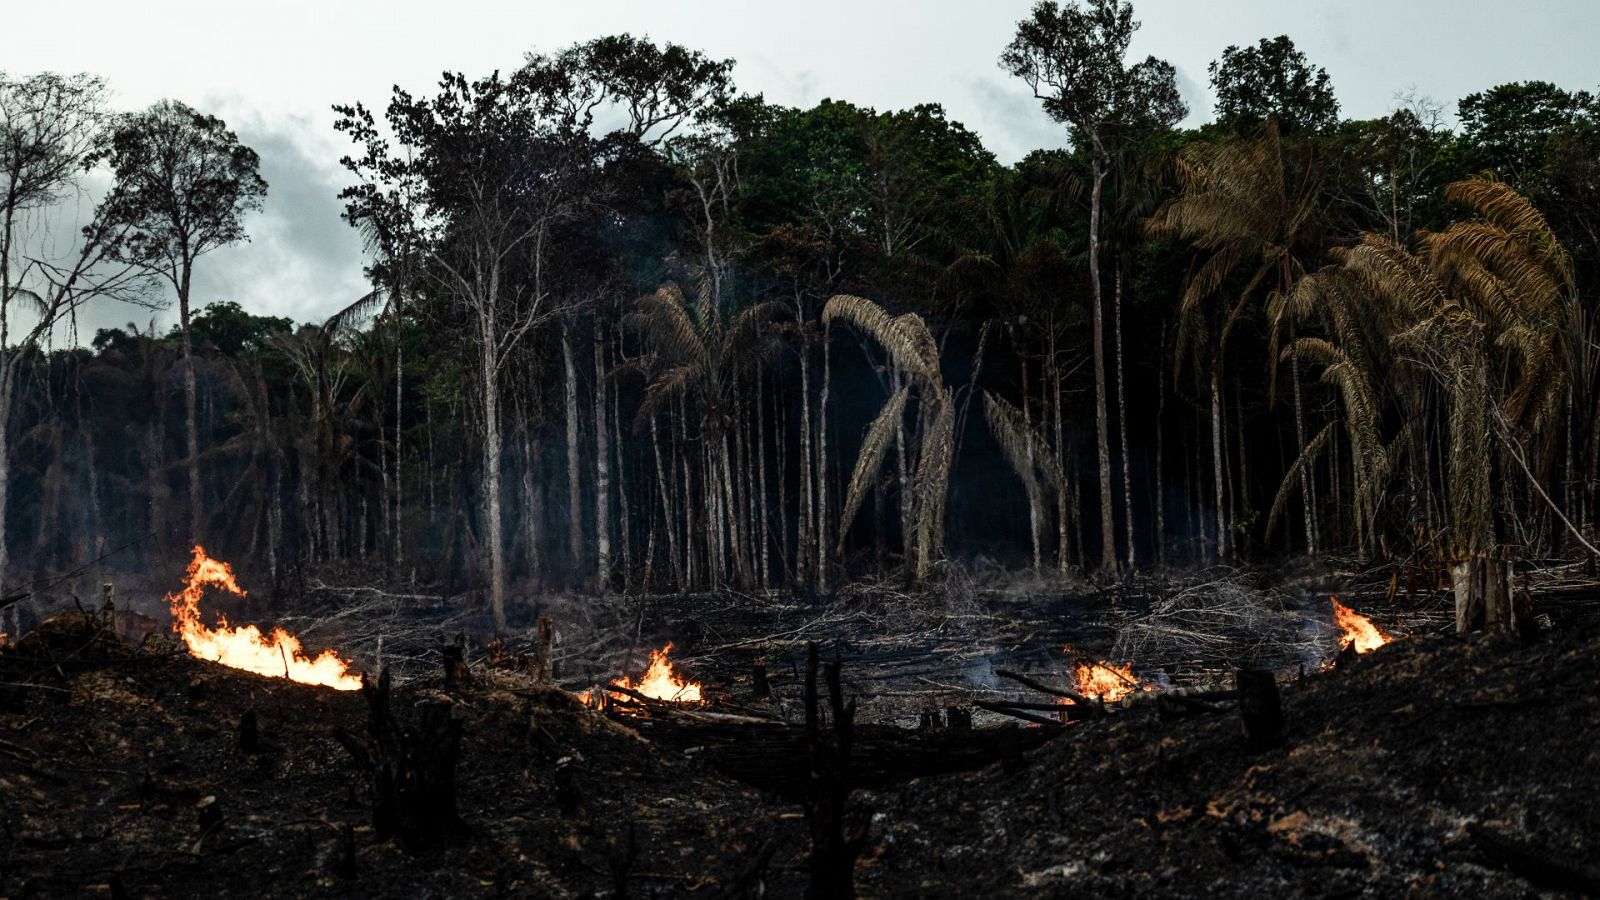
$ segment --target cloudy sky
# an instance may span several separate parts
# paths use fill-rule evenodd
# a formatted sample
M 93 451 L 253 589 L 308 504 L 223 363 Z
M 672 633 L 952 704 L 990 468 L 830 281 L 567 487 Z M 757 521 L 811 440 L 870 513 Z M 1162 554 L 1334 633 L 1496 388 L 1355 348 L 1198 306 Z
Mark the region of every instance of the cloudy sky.
M 738 86 L 773 102 L 803 106 L 831 96 L 883 109 L 936 100 L 977 133 L 1004 162 L 1035 148 L 1061 145 L 1064 137 L 1021 86 L 997 69 L 995 59 L 1031 0 L 518 0 L 512 3 L 483 0 L 264 0 L 250 5 L 172 0 L 70 0 L 62 4 L 7 0 L 4 68 L 15 76 L 43 70 L 92 72 L 110 79 L 119 107 L 132 109 L 169 96 L 219 115 L 259 154 L 270 191 L 265 210 L 250 221 L 251 243 L 205 257 L 196 276 L 196 300 L 233 299 L 256 311 L 315 321 L 363 293 L 360 244 L 339 218 L 342 144 L 331 128 L 330 104 L 360 100 L 380 110 L 392 84 L 425 93 L 446 68 L 476 75 L 517 66 L 528 50 L 548 51 L 602 34 L 629 31 L 735 58 Z M 1346 115 L 1368 117 L 1391 111 L 1402 91 L 1437 99 L 1452 113 L 1457 98 L 1505 81 L 1541 78 L 1575 90 L 1600 88 L 1600 1 L 1586 0 L 1135 0 L 1142 26 L 1133 52 L 1160 56 L 1174 63 L 1195 123 L 1212 114 L 1205 67 L 1224 47 L 1288 33 L 1313 62 L 1328 69 Z M 91 324 L 145 320 L 148 312 L 98 310 Z

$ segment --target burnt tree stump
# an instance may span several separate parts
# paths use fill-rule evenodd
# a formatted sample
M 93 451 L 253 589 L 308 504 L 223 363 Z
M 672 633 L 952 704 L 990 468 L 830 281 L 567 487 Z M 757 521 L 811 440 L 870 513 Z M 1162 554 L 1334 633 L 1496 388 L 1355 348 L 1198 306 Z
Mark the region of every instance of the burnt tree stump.
M 471 673 L 466 658 L 464 634 L 457 641 L 444 645 L 441 649 L 445 687 L 446 691 L 453 693 L 471 688 Z
M 825 739 L 820 721 L 817 684 L 818 663 L 816 646 L 813 642 L 808 648 L 804 698 L 810 759 L 809 795 L 805 806 L 812 842 L 809 864 L 810 880 L 806 893 L 807 900 L 843 900 L 854 897 L 853 878 L 856 858 L 865 842 L 865 828 L 847 828 L 845 820 L 849 788 L 849 766 L 854 730 L 855 700 L 845 704 L 842 697 L 840 666 L 837 661 L 827 664 L 825 671 L 832 722 L 831 734 Z
M 1236 669 L 1235 682 L 1247 748 L 1252 752 L 1259 752 L 1282 745 L 1284 738 L 1284 717 L 1279 689 L 1272 671 L 1254 669 Z
M 408 852 L 421 853 L 463 837 L 467 828 L 457 812 L 455 771 L 460 751 L 463 724 L 454 704 L 442 702 L 422 703 L 416 722 L 401 722 L 391 708 L 391 681 L 387 669 L 380 674 L 376 686 L 365 681 L 362 690 L 369 707 L 368 748 L 372 786 L 373 826 L 378 840 L 397 839 Z
M 759 700 L 771 699 L 772 695 L 770 680 L 766 664 L 762 662 L 753 663 L 752 674 L 752 698 Z

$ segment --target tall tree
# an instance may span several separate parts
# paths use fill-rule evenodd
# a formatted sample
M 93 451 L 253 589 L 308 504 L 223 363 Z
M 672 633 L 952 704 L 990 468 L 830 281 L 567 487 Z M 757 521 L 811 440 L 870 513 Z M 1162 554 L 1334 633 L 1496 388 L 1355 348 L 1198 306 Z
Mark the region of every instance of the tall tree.
M 268 186 L 258 173 L 259 159 L 256 152 L 241 143 L 220 118 L 199 112 L 175 100 L 162 100 L 144 111 L 121 118 L 108 145 L 98 156 L 110 163 L 115 180 L 98 213 L 108 225 L 128 229 L 116 250 L 118 257 L 169 282 L 177 294 L 183 360 L 191 541 L 203 541 L 205 523 L 196 414 L 197 386 L 190 322 L 192 277 L 196 261 L 207 252 L 247 239 L 244 214 L 261 208 Z
M 1097 449 L 1100 482 L 1101 570 L 1109 574 L 1117 568 L 1117 558 L 1107 411 L 1100 231 L 1104 185 L 1109 169 L 1112 145 L 1132 132 L 1173 126 L 1187 113 L 1176 86 L 1175 70 L 1169 63 L 1151 57 L 1130 66 L 1126 63 L 1127 48 L 1139 24 L 1133 20 L 1133 6 L 1125 0 L 1073 0 L 1065 5 L 1043 0 L 1034 6 L 1031 17 L 1019 22 L 1015 36 L 1000 57 L 1002 67 L 1025 82 L 1052 118 L 1075 129 L 1075 141 L 1089 146 L 1092 162 L 1088 247 L 1092 300 L 1092 339 L 1095 370 Z
M 1256 45 L 1248 47 L 1230 46 L 1209 66 L 1210 82 L 1216 98 L 1216 113 L 1219 123 L 1239 131 L 1251 131 L 1273 118 L 1284 134 L 1326 131 L 1339 123 L 1339 107 L 1326 69 L 1312 66 L 1287 35 L 1262 39 Z

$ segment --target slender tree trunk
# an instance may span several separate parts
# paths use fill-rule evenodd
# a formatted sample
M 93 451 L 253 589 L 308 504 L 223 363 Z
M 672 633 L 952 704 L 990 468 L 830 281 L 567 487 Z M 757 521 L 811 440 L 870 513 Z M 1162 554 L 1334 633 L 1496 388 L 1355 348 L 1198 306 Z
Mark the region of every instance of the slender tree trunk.
M 184 366 L 184 378 L 187 466 L 190 513 L 190 542 L 196 544 L 203 543 L 205 524 L 199 467 L 197 411 L 197 383 L 192 343 L 190 303 L 191 268 L 188 261 L 184 259 L 178 287 L 181 350 Z
M 912 545 L 913 540 L 914 494 L 911 486 L 914 477 L 907 448 L 907 440 L 903 414 L 896 422 L 897 435 L 896 444 L 897 453 L 900 526 L 902 541 L 903 566 L 908 574 L 913 560 Z M 894 371 L 894 388 L 897 393 L 905 376 L 897 367 Z
M 1308 555 L 1314 558 L 1318 555 L 1316 528 L 1315 497 L 1311 490 L 1311 477 L 1308 471 L 1311 467 L 1307 464 L 1301 464 L 1299 477 L 1304 513 L 1304 524 Z M 1303 458 L 1307 444 L 1298 354 L 1290 353 L 1296 435 L 1299 454 Z M 1291 325 L 1290 341 L 1296 339 Z
M 659 432 L 656 415 L 651 415 L 650 422 L 652 449 L 657 476 L 658 488 L 663 511 L 669 558 L 673 569 L 676 587 L 680 593 L 686 592 L 688 588 L 685 576 L 683 559 L 679 556 L 676 535 L 674 504 L 669 492 L 669 472 L 663 465 L 660 449 Z
M 1250 483 L 1248 473 L 1247 443 L 1245 439 L 1245 412 L 1242 394 L 1242 388 L 1236 381 L 1235 398 L 1236 449 L 1238 456 L 1238 477 L 1230 494 L 1235 503 L 1233 520 L 1236 526 L 1242 521 L 1246 521 L 1250 511 Z M 1248 542 L 1233 540 L 1234 554 L 1248 559 L 1250 547 Z
M 610 482 L 611 478 L 610 453 L 608 445 L 608 418 L 606 412 L 605 346 L 602 323 L 596 315 L 593 345 L 595 372 L 594 409 L 596 466 L 596 588 L 601 595 L 609 594 L 611 586 Z
M 1160 349 L 1158 353 L 1158 401 L 1155 423 L 1156 444 L 1155 448 L 1153 508 L 1155 516 L 1157 566 L 1165 570 L 1167 563 L 1167 537 L 1165 521 L 1164 428 L 1165 387 L 1166 377 L 1161 367 L 1165 362 L 1165 327 L 1163 323 Z
M 1119 418 L 1119 436 L 1122 465 L 1123 494 L 1126 537 L 1127 569 L 1131 573 L 1136 567 L 1135 529 L 1132 500 L 1131 473 L 1127 425 L 1127 412 L 1123 349 L 1122 315 L 1124 278 L 1122 268 L 1119 263 L 1116 274 L 1115 293 L 1114 330 Z
M 565 398 L 568 490 L 568 537 L 570 576 L 573 583 L 582 583 L 583 557 L 582 501 L 579 435 L 579 418 L 577 378 L 569 324 L 563 321 L 561 332 L 561 341 L 565 374 Z
M 1029 532 L 1032 554 L 1032 567 L 1035 573 L 1042 571 L 1042 551 L 1041 542 L 1042 520 L 1040 491 L 1036 475 L 1037 464 L 1035 443 L 1030 437 L 1027 443 L 1027 471 L 1022 474 L 1029 511 Z M 1032 418 L 1027 359 L 1024 352 L 1021 356 L 1021 379 L 1022 385 L 1021 408 L 1025 425 L 1032 431 Z
M 610 403 L 611 423 L 613 436 L 612 447 L 614 457 L 618 518 L 618 528 L 621 546 L 623 573 L 623 591 L 632 590 L 635 570 L 632 548 L 631 516 L 628 496 L 624 446 L 624 433 L 620 423 L 620 388 L 614 385 Z
M 400 306 L 396 305 L 396 321 L 395 333 L 396 349 L 395 357 L 394 434 L 393 444 L 394 464 L 392 505 L 393 539 L 393 559 L 397 572 L 404 562 L 403 506 L 403 404 L 404 366 L 403 331 Z
M 499 411 L 499 394 L 495 360 L 498 343 L 494 318 L 491 311 L 482 311 L 480 315 L 480 354 L 485 423 L 485 491 L 487 498 L 487 535 L 490 559 L 490 604 L 497 634 L 505 634 L 507 630 L 505 611 L 505 569 L 501 487 L 502 438 Z M 498 293 L 498 278 L 491 280 L 491 297 Z
M 523 464 L 521 479 L 524 513 L 526 519 L 527 563 L 529 574 L 536 584 L 542 583 L 543 572 L 542 555 L 542 529 L 543 511 L 539 496 L 539 486 L 536 479 L 536 468 L 539 458 L 538 445 L 531 437 L 525 413 L 521 425 L 521 437 Z
M 833 535 L 833 529 L 829 514 L 828 493 L 829 488 L 828 425 L 827 415 L 831 381 L 831 341 L 829 333 L 824 329 L 823 338 L 823 366 L 817 426 L 817 465 L 816 469 L 818 485 L 817 495 L 818 507 L 816 557 L 816 581 L 818 591 L 825 594 L 829 591 L 829 566 L 833 548 L 837 543 Z
M 1210 384 L 1212 447 L 1214 469 L 1217 537 L 1216 542 L 1216 558 L 1219 562 L 1226 558 L 1228 547 L 1226 517 L 1226 501 L 1223 471 L 1225 463 L 1222 444 L 1223 436 L 1219 371 L 1214 366 L 1211 371 Z
M 4 596 L 16 583 L 9 568 L 9 544 L 6 537 L 4 525 L 8 513 L 10 464 L 9 451 L 9 420 L 12 405 L 14 370 L 11 364 L 9 348 L 0 347 L 0 377 L 4 379 L 0 387 L 0 596 Z M 14 634 L 13 638 L 20 638 L 20 634 Z
M 757 368 L 755 406 L 756 411 L 755 436 L 756 461 L 758 476 L 757 488 L 759 497 L 758 512 L 760 525 L 759 572 L 760 585 L 763 590 L 771 590 L 770 547 L 771 542 L 768 481 L 767 477 L 766 430 L 762 387 L 763 383 L 761 370 Z
M 816 527 L 815 492 L 813 473 L 813 450 L 810 401 L 809 347 L 802 340 L 801 353 L 801 412 L 799 456 L 800 460 L 800 503 L 796 553 L 796 565 L 802 584 L 808 587 L 813 586 L 812 550 L 818 535 Z
M 780 562 L 783 567 L 783 581 L 792 588 L 796 578 L 789 532 L 790 519 L 787 510 L 788 416 L 788 409 L 781 390 L 775 388 L 773 395 L 775 430 L 774 438 L 775 478 L 777 485 L 777 517 L 779 532 L 777 545 L 781 552 Z
M 1103 196 L 1103 182 L 1107 175 L 1103 149 L 1094 135 L 1093 178 L 1089 235 L 1089 264 L 1092 293 L 1092 336 L 1095 377 L 1096 430 L 1100 494 L 1101 548 L 1100 571 L 1108 575 L 1115 571 L 1118 562 L 1115 534 L 1107 404 L 1106 370 L 1103 331 L 1103 293 L 1099 260 L 1100 230 Z

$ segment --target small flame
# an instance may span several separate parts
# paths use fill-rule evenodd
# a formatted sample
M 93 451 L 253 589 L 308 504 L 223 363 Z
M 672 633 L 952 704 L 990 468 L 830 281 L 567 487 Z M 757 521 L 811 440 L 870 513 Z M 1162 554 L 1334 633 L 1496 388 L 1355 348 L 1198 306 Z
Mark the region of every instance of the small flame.
M 1072 646 L 1063 647 L 1064 652 L 1075 658 L 1074 677 L 1077 693 L 1107 702 L 1116 702 L 1136 691 L 1151 691 L 1152 687 L 1142 681 L 1134 674 L 1130 664 L 1117 664 L 1104 661 L 1087 661 L 1078 657 Z
M 1331 596 L 1335 624 L 1341 632 L 1339 640 L 1341 651 L 1348 647 L 1353 647 L 1356 653 L 1361 654 L 1369 652 L 1392 641 L 1393 637 L 1380 629 L 1368 618 L 1339 602 L 1337 596 Z
M 670 642 L 659 650 L 652 650 L 650 664 L 643 676 L 636 683 L 624 676 L 613 679 L 611 685 L 628 689 L 653 699 L 676 702 L 697 703 L 701 701 L 701 684 L 687 680 L 676 672 L 667 656 L 674 645 Z M 592 688 L 577 695 L 582 702 L 592 707 L 601 708 L 605 706 L 604 691 Z
M 184 590 L 167 596 L 173 618 L 173 631 L 180 635 L 193 656 L 267 676 L 285 676 L 294 681 L 325 686 L 340 690 L 355 690 L 361 688 L 361 678 L 350 671 L 351 665 L 330 649 L 313 658 L 306 656 L 298 638 L 281 628 L 274 628 L 269 635 L 263 635 L 255 625 L 232 627 L 220 616 L 218 628 L 209 628 L 200 621 L 200 600 L 205 586 L 218 588 L 242 597 L 247 594 L 236 582 L 230 564 L 210 558 L 198 544 L 186 573 Z

